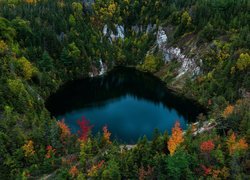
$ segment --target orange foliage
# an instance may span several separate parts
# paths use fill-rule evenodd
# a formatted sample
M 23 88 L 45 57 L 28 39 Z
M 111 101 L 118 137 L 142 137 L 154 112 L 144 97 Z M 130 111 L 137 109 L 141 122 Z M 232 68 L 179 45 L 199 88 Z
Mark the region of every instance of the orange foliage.
M 29 4 L 33 4 L 37 2 L 37 0 L 25 0 L 25 2 Z
M 52 158 L 50 157 L 54 156 L 56 149 L 52 149 L 54 148 L 50 145 L 48 145 L 46 149 L 47 151 L 47 152 L 45 156 L 47 159 Z
M 246 150 L 248 147 L 248 145 L 245 139 L 243 138 L 241 138 L 238 142 L 238 148 L 244 150 Z
M 28 140 L 30 141 L 26 141 L 28 142 L 22 146 L 23 152 L 24 150 L 25 157 L 29 157 L 35 154 L 35 152 L 33 142 L 32 140 Z
M 223 113 L 223 117 L 226 118 L 233 113 L 234 110 L 234 106 L 232 105 L 228 105 L 225 109 Z
M 69 169 L 69 174 L 73 177 L 78 177 L 76 176 L 80 173 L 79 172 L 76 166 L 72 166 L 70 170 Z
M 172 135 L 169 140 L 168 143 L 168 150 L 170 151 L 170 155 L 172 156 L 176 150 L 179 145 L 184 141 L 182 130 L 180 127 L 180 123 L 177 121 L 175 124 L 174 128 L 172 128 Z
M 61 130 L 61 137 L 60 137 L 62 141 L 66 138 L 70 136 L 71 135 L 69 127 L 64 123 L 64 120 L 60 121 L 57 122 L 57 123 L 59 127 Z
M 234 154 L 236 152 L 241 150 L 245 150 L 248 149 L 248 145 L 245 139 L 243 138 L 239 139 L 237 142 L 235 133 L 231 133 L 233 134 L 228 138 L 227 143 L 230 155 Z
M 91 167 L 92 168 L 88 170 L 88 176 L 93 177 L 97 176 L 97 173 L 99 169 L 103 166 L 104 162 L 104 160 L 102 160 L 102 161 L 97 164 L 98 165 L 94 165 Z
M 202 142 L 200 146 L 200 148 L 201 152 L 207 152 L 208 153 L 213 150 L 215 146 L 212 140 L 207 140 L 209 141 Z
M 104 126 L 103 129 L 103 137 L 106 142 L 110 144 L 111 144 L 110 138 L 111 134 L 108 130 L 107 126 Z

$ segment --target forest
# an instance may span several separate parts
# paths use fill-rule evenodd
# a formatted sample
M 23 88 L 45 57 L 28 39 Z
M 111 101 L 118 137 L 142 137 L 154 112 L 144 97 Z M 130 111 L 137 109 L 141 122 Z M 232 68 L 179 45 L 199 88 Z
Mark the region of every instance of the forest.
M 250 133 L 250 1 L 246 0 L 92 0 L 0 0 L 0 179 L 160 179 L 250 179 L 250 155 L 249 151 Z M 84 77 L 98 75 L 101 60 L 109 70 L 117 66 L 131 67 L 153 74 L 164 82 L 168 88 L 183 96 L 190 98 L 205 108 L 208 112 L 197 116 L 198 125 L 191 124 L 186 131 L 182 130 L 177 120 L 171 132 L 162 133 L 156 129 L 153 133 L 153 139 L 149 140 L 145 137 L 140 138 L 133 148 L 122 146 L 118 141 L 111 139 L 112 134 L 106 125 L 95 135 L 91 133 L 92 125 L 84 116 L 78 123 L 80 130 L 78 134 L 72 133 L 66 123 L 51 116 L 45 105 L 47 98 L 66 82 Z M 187 59 L 192 59 L 194 64 L 199 65 L 198 74 L 188 69 L 185 73 L 180 72 L 182 65 L 177 56 L 170 60 L 164 60 L 164 52 L 172 48 L 181 48 Z M 167 43 L 159 47 L 155 44 L 159 30 L 167 31 Z M 213 128 L 201 133 L 195 133 L 207 123 L 216 124 Z

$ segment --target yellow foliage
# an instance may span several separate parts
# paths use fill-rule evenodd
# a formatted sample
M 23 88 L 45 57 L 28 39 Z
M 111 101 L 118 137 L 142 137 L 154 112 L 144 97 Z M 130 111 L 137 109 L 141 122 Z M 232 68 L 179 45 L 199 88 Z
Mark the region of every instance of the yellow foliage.
M 182 24 L 186 25 L 187 26 L 191 25 L 192 19 L 188 12 L 187 11 L 183 12 L 183 13 L 181 17 L 181 20 Z
M 230 56 L 230 54 L 226 52 L 223 52 L 223 51 L 218 54 L 218 59 L 221 61 L 223 61 L 229 58 Z
M 216 46 L 217 46 L 218 49 L 217 58 L 219 61 L 223 61 L 229 58 L 230 57 L 230 53 L 228 52 L 230 52 L 229 48 L 230 50 L 229 46 L 230 47 L 229 43 L 223 43 L 218 41 L 214 41 Z
M 236 65 L 239 70 L 242 71 L 243 71 L 249 67 L 250 67 L 250 55 L 247 53 L 243 54 L 245 53 L 242 53 L 237 61 Z
M 223 113 L 223 117 L 226 118 L 233 113 L 234 110 L 234 106 L 232 105 L 228 105 L 225 109 Z
M 0 40 L 0 54 L 1 54 L 5 53 L 8 49 L 8 47 L 6 43 L 2 40 Z
M 89 177 L 93 177 L 97 176 L 98 167 L 95 165 L 94 164 L 91 168 L 91 169 L 88 170 L 88 175 Z
M 25 91 L 25 87 L 21 80 L 19 79 L 11 80 L 10 78 L 8 81 L 7 79 L 8 86 L 10 90 L 13 94 L 19 94 Z
M 106 4 L 105 3 L 105 7 L 100 7 L 99 11 L 97 6 L 96 8 L 95 11 L 101 13 L 99 14 L 100 16 L 99 15 L 100 18 L 106 20 L 104 19 L 108 19 L 112 18 L 117 11 L 117 4 L 113 1 L 110 2 Z
M 24 150 L 25 157 L 29 157 L 35 154 L 35 152 L 33 142 L 32 140 L 29 140 L 27 143 L 22 146 L 23 152 Z
M 176 150 L 179 145 L 184 141 L 182 130 L 180 127 L 180 123 L 178 122 L 176 122 L 174 128 L 172 128 L 172 135 L 169 140 L 168 143 L 168 150 L 170 151 L 170 155 L 172 156 Z
M 139 67 L 144 71 L 152 72 L 152 73 L 156 72 L 160 64 L 161 63 L 159 58 L 154 56 L 155 55 L 147 55 L 145 58 L 144 63 Z
M 114 14 L 116 10 L 116 5 L 117 4 L 113 3 L 108 6 L 108 10 L 110 14 Z
M 226 167 L 221 168 L 223 169 L 213 169 L 212 172 L 212 178 L 215 179 L 226 179 L 230 176 L 229 169 Z
M 97 164 L 92 166 L 91 169 L 88 170 L 88 176 L 92 177 L 96 177 L 98 174 L 98 170 L 103 166 L 104 162 L 104 160 L 103 160 Z
M 31 78 L 33 75 L 37 70 L 30 62 L 31 61 L 28 61 L 25 57 L 21 57 L 23 58 L 18 59 L 18 63 L 20 64 L 20 67 L 22 71 L 22 73 L 25 79 L 27 80 L 31 79 Z

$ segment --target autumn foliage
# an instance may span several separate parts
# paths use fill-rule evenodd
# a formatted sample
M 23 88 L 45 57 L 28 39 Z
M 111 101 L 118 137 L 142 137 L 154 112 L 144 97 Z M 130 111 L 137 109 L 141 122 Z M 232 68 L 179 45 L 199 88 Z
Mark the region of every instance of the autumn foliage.
M 73 177 L 77 177 L 77 176 L 79 173 L 79 171 L 76 166 L 72 166 L 69 171 L 69 174 Z
M 25 157 L 29 157 L 35 154 L 34 145 L 32 140 L 28 140 L 30 141 L 26 141 L 28 142 L 22 146 L 22 148 L 24 152 Z
M 38 1 L 36 0 L 25 0 L 26 3 L 30 4 L 34 4 Z
M 8 49 L 8 45 L 2 40 L 0 40 L 0 54 L 4 54 Z
M 80 128 L 79 132 L 78 130 L 79 138 L 81 141 L 86 141 L 90 132 L 90 130 L 91 130 L 93 126 L 91 126 L 89 121 L 84 117 L 83 116 L 81 121 L 79 120 L 77 121 L 79 122 L 77 122 Z
M 203 171 L 203 175 L 206 176 L 210 175 L 212 173 L 212 169 L 209 167 L 204 166 L 206 165 L 201 165 L 201 167 Z
M 230 155 L 233 155 L 235 152 L 243 150 L 247 150 L 248 149 L 248 145 L 245 139 L 243 138 L 239 139 L 237 142 L 235 133 L 232 133 L 229 137 L 227 141 L 227 143 Z
M 234 106 L 232 105 L 228 105 L 225 109 L 223 113 L 223 117 L 226 118 L 233 113 L 234 110 Z
M 218 169 L 210 166 L 210 168 L 208 165 L 208 167 L 202 164 L 200 165 L 201 169 L 201 172 L 203 176 L 209 176 L 213 179 L 227 179 L 229 176 L 229 169 L 225 167 Z
M 170 151 L 170 155 L 172 156 L 176 150 L 179 145 L 184 141 L 182 130 L 180 127 L 180 123 L 178 121 L 174 124 L 176 125 L 172 128 L 172 135 L 169 140 L 168 143 L 168 150 Z
M 92 166 L 88 171 L 88 176 L 93 177 L 97 176 L 97 174 L 98 170 L 102 167 L 105 161 L 103 160 L 101 161 L 97 164 Z
M 56 151 L 56 149 L 55 149 L 50 145 L 49 144 L 46 148 L 47 152 L 45 156 L 47 159 L 48 159 L 54 156 Z
M 103 129 L 103 137 L 105 141 L 106 142 L 110 144 L 111 144 L 110 138 L 111 134 L 108 130 L 107 126 L 104 126 Z
M 60 121 L 57 122 L 57 123 L 59 127 L 61 130 L 61 137 L 60 137 L 63 142 L 67 137 L 69 137 L 71 134 L 69 127 L 64 123 L 64 120 Z
M 209 141 L 202 142 L 200 146 L 201 153 L 202 152 L 208 153 L 211 152 L 214 148 L 215 146 L 212 140 L 207 140 Z

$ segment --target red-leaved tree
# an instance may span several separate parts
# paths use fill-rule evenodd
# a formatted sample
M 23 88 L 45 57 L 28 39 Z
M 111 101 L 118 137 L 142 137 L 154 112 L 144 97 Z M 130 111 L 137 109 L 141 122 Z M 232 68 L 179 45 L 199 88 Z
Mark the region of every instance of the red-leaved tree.
M 201 152 L 206 153 L 210 153 L 215 147 L 215 146 L 212 140 L 207 140 L 209 141 L 205 141 L 200 144 L 200 148 Z
M 94 126 L 90 125 L 89 119 L 88 121 L 83 115 L 81 122 L 79 119 L 77 122 L 80 127 L 80 130 L 78 131 L 79 137 L 80 140 L 85 141 L 87 140 L 89 134 L 91 129 L 92 129 L 92 127 Z

